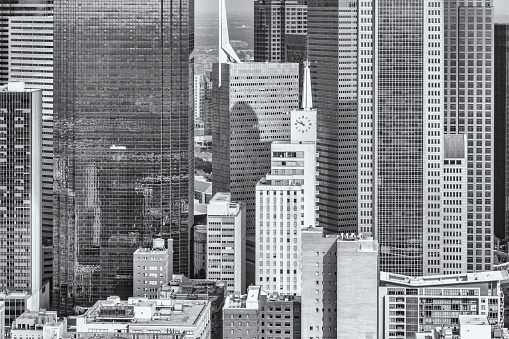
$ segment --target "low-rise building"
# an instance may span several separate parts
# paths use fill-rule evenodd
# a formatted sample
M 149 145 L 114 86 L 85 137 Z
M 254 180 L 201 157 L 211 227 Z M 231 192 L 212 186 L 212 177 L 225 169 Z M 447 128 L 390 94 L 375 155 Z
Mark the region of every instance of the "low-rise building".
M 482 339 L 503 338 L 495 333 L 492 334 L 492 328 L 490 325 L 486 316 L 481 316 L 459 315 L 459 324 L 453 327 L 449 326 L 439 326 L 429 332 L 421 332 L 416 334 L 415 338 L 418 339 Z
M 505 271 L 488 271 L 483 272 L 437 276 L 427 276 L 418 278 L 382 272 L 380 274 L 379 301 L 379 323 L 383 325 L 379 327 L 379 338 L 389 338 L 413 337 L 417 332 L 430 332 L 439 326 L 459 327 L 461 323 L 460 316 L 485 317 L 491 326 L 502 326 L 504 305 L 502 289 L 501 285 L 509 279 L 509 274 Z M 465 318 L 465 325 L 469 318 Z
M 196 300 L 207 300 L 211 302 L 211 339 L 222 339 L 222 312 L 226 294 L 226 283 L 221 281 L 217 281 L 197 279 L 189 279 L 182 275 L 173 275 L 173 279 L 169 283 L 164 285 L 158 290 L 158 299 Z
M 22 314 L 28 309 L 38 309 L 39 300 L 38 299 L 38 295 L 33 295 L 28 292 L 24 291 L 20 292 L 0 293 L 0 302 L 4 302 L 5 327 L 9 329 L 13 321 Z M 46 295 L 49 294 L 49 290 L 47 286 L 43 286 L 44 291 L 43 291 L 42 295 Z
M 40 310 L 41 311 L 26 311 L 21 315 L 12 323 L 10 335 L 11 339 L 49 339 L 56 338 L 54 339 L 62 338 L 65 329 L 64 322 L 58 322 L 57 312 Z
M 157 294 L 158 288 L 169 281 L 173 274 L 173 239 L 168 239 L 168 248 L 165 248 L 165 241 L 160 238 L 153 240 L 153 245 L 152 249 L 142 248 L 135 251 L 133 255 L 133 297 L 145 297 L 151 299 L 157 298 Z
M 223 338 L 228 339 L 238 338 L 247 339 L 258 338 L 262 339 L 269 338 L 301 338 L 301 299 L 299 296 L 289 295 L 270 294 L 262 290 L 261 286 L 249 286 L 247 294 L 240 296 L 231 296 L 227 297 L 223 311 Z
M 170 334 L 179 334 L 185 332 L 184 339 L 203 339 L 210 338 L 210 302 L 206 300 L 149 299 L 145 298 L 130 298 L 126 301 L 121 301 L 119 297 L 112 296 L 104 300 L 99 301 L 82 315 L 76 317 L 76 333 L 88 333 L 92 332 L 104 334 L 151 334 L 152 336 Z

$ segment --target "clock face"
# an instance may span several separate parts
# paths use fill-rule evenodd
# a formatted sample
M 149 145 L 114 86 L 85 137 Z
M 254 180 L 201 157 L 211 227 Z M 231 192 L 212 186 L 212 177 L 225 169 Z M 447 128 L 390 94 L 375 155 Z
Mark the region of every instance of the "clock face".
M 306 116 L 302 115 L 296 119 L 294 124 L 297 131 L 304 133 L 310 130 L 312 123 L 310 119 Z

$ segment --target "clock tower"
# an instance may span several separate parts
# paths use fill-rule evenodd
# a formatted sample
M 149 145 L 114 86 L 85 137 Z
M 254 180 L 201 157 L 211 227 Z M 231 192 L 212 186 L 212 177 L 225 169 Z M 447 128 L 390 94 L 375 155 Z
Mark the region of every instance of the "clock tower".
M 317 112 L 312 106 L 311 86 L 310 77 L 309 62 L 305 60 L 304 64 L 305 68 L 304 71 L 303 88 L 301 109 L 291 111 L 291 143 L 316 142 L 317 132 L 316 128 Z

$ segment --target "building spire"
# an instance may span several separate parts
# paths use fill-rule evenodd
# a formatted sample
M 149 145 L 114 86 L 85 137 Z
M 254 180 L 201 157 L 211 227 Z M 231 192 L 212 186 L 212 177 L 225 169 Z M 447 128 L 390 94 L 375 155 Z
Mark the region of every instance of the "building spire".
M 225 3 L 225 0 L 219 0 L 219 57 L 218 61 L 219 65 L 219 88 L 221 85 L 221 64 L 226 63 L 242 63 L 238 57 L 230 44 L 229 39 L 227 19 Z
M 310 71 L 309 67 L 310 63 L 308 60 L 304 61 L 304 74 L 302 94 L 302 101 L 301 108 L 305 110 L 309 110 L 313 108 L 312 101 L 311 82 L 310 75 Z

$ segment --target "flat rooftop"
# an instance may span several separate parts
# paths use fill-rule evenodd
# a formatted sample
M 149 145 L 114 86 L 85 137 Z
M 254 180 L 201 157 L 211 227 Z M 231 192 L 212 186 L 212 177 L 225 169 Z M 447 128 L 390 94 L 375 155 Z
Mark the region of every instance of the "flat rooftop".
M 136 254 L 164 254 L 168 252 L 168 250 L 166 249 L 159 249 L 143 248 L 139 248 L 133 253 Z
M 26 311 L 20 315 L 17 319 L 17 320 L 22 319 L 36 319 L 40 317 L 46 317 L 54 319 L 51 321 L 55 321 L 57 318 L 57 312 L 55 311 Z
M 100 323 L 125 323 L 134 324 L 130 326 L 149 324 L 157 324 L 187 326 L 194 326 L 203 313 L 207 310 L 209 300 L 195 300 L 153 299 L 149 300 L 144 298 L 131 298 L 127 301 L 121 301 L 117 298 L 110 298 L 106 300 L 99 301 L 83 315 L 77 318 L 85 318 L 85 324 Z M 150 307 L 154 310 L 150 317 L 144 318 L 136 317 L 136 307 Z M 106 313 L 101 313 L 101 309 L 126 309 L 127 311 L 124 315 L 120 316 L 115 314 L 110 315 Z
M 472 315 L 461 315 L 460 314 L 459 319 L 460 326 L 466 326 L 464 325 L 471 326 L 490 326 L 490 325 L 486 316 Z
M 434 276 L 414 277 L 384 272 L 380 272 L 380 282 L 393 283 L 411 287 L 428 286 L 435 286 L 455 284 L 466 284 L 474 282 L 479 282 L 500 281 L 509 280 L 509 273 L 506 271 L 489 271 L 483 272 L 461 274 L 443 275 Z
M 220 201 L 223 202 L 230 202 L 231 198 L 231 193 L 225 192 L 217 192 L 211 200 L 210 202 Z

